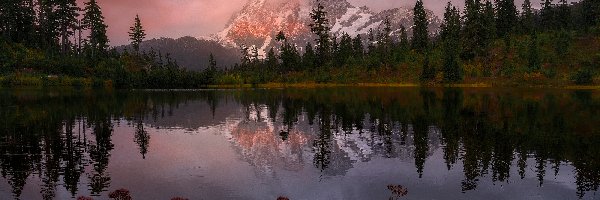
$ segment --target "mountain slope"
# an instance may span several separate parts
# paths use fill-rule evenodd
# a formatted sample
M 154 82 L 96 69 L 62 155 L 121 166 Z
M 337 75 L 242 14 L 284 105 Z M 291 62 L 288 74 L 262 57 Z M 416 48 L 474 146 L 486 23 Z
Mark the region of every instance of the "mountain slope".
M 280 31 L 284 31 L 289 40 L 299 46 L 304 46 L 306 42 L 313 41 L 313 35 L 311 34 L 309 25 L 311 22 L 309 15 L 311 9 L 315 6 L 313 1 L 307 0 L 291 0 L 287 1 L 277 0 L 250 0 L 241 11 L 233 15 L 230 21 L 226 26 L 224 30 L 214 35 L 214 38 L 221 43 L 229 47 L 252 46 L 257 46 L 262 54 L 270 48 L 278 45 L 274 40 L 275 35 Z M 345 0 L 322 0 L 321 2 L 327 12 L 333 35 L 340 35 L 345 32 L 353 36 L 360 34 L 366 34 L 371 28 L 375 30 L 381 29 L 385 18 L 389 17 L 394 32 L 399 31 L 401 25 L 405 26 L 410 34 L 413 21 L 412 9 L 404 8 L 394 8 L 376 13 L 365 7 L 357 7 L 353 6 Z M 430 23 L 429 31 L 433 34 L 438 32 L 441 21 L 434 15 L 432 11 L 427 11 Z

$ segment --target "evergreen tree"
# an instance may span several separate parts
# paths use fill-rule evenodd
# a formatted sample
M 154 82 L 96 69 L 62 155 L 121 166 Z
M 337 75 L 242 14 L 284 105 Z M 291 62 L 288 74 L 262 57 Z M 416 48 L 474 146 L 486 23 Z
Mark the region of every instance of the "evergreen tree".
M 82 22 L 82 26 L 90 31 L 88 38 L 89 43 L 91 51 L 91 56 L 95 57 L 97 53 L 104 53 L 108 47 L 108 39 L 106 35 L 106 31 L 107 25 L 104 24 L 104 18 L 100 8 L 96 1 L 97 0 L 91 0 L 85 4 L 84 15 Z
M 406 29 L 402 24 L 400 27 L 400 37 L 399 46 L 401 49 L 402 50 L 408 50 L 409 48 L 409 42 L 407 33 Z
M 77 20 L 79 8 L 78 8 L 75 0 L 55 0 L 55 5 L 56 7 L 54 11 L 53 11 L 56 16 L 56 23 L 60 37 L 61 47 L 61 52 L 66 53 L 70 50 L 71 46 L 70 36 L 74 35 L 74 31 L 77 27 Z
M 518 17 L 517 19 L 518 12 L 514 3 L 514 0 L 498 0 L 497 7 L 497 20 L 496 24 L 497 28 L 497 32 L 499 37 L 503 37 L 513 32 L 514 28 L 517 23 Z
M 541 12 L 540 14 L 542 27 L 547 30 L 551 30 L 555 28 L 554 10 L 552 0 L 544 0 L 542 3 L 542 7 Z
M 145 38 L 146 34 L 144 29 L 143 29 L 139 15 L 136 15 L 135 19 L 134 20 L 134 25 L 131 27 L 130 28 L 129 36 L 131 41 L 131 44 L 136 52 L 139 52 L 140 45 Z
M 315 63 L 321 66 L 327 62 L 330 58 L 330 31 L 329 22 L 326 17 L 327 13 L 324 9 L 324 7 L 319 0 L 316 0 L 317 6 L 313 8 L 310 14 L 312 21 L 310 25 L 312 34 L 313 32 L 317 37 L 316 41 L 317 43 L 317 47 L 316 54 L 318 58 Z
M 340 66 L 341 64 L 340 60 L 341 60 L 340 56 L 339 55 L 339 44 L 336 36 L 335 35 L 331 37 L 331 49 L 330 51 L 332 60 L 331 58 L 332 63 L 333 61 L 333 66 Z
M 531 7 L 531 1 L 529 0 L 525 0 L 522 6 L 522 11 L 520 19 L 521 31 L 522 33 L 526 33 L 530 34 L 534 29 L 534 15 L 533 11 Z
M 583 14 L 582 19 L 583 17 L 584 26 L 588 27 L 593 26 L 599 23 L 600 21 L 600 2 L 597 0 L 583 0 L 581 1 L 581 5 L 583 12 L 579 14 Z
M 247 66 L 248 63 L 250 63 L 249 46 L 248 48 L 246 45 L 241 45 L 240 49 L 241 57 L 241 65 L 243 66 Z
M 216 71 L 217 67 L 217 63 L 213 54 L 211 53 L 210 52 L 209 59 L 209 64 L 208 69 L 212 71 Z
M 276 36 L 276 41 L 280 42 L 283 41 L 287 40 L 287 39 L 283 31 L 279 31 L 277 35 Z
M 159 50 L 158 53 L 157 59 L 154 60 L 158 60 L 156 64 L 160 67 L 162 67 L 160 68 L 164 67 L 163 55 L 162 54 L 161 50 Z
M 567 0 L 560 0 L 560 5 L 558 6 L 556 15 L 557 21 L 557 25 L 559 29 L 570 29 L 571 27 L 571 9 L 568 3 L 567 4 Z
M 386 17 L 383 22 L 383 32 L 382 30 L 381 35 L 379 38 L 379 42 L 384 49 L 385 51 L 385 48 L 391 48 L 392 42 L 393 44 L 392 37 L 392 31 L 391 22 L 389 19 L 389 17 Z
M 390 65 L 391 63 L 391 57 L 392 51 L 391 53 L 393 42 L 391 38 L 392 31 L 391 24 L 389 17 L 386 17 L 383 22 L 384 26 L 380 36 L 378 44 L 379 44 L 379 52 L 382 62 L 386 65 Z
M 458 10 L 449 2 L 446 8 L 444 16 L 444 21 L 441 27 L 441 37 L 443 48 L 443 64 L 444 80 L 447 82 L 455 82 L 461 80 L 459 58 L 459 50 L 460 31 L 461 27 L 460 22 L 460 15 Z
M 8 15 L 10 6 L 9 1 L 5 1 L 0 1 L 0 36 L 2 36 L 2 39 L 8 39 Z
M 30 46 L 35 47 L 35 28 L 36 24 L 35 23 L 36 19 L 35 6 L 32 0 L 22 0 L 19 7 L 21 8 L 20 12 L 20 16 L 19 25 L 18 25 L 20 33 L 18 33 L 20 39 L 22 39 L 22 42 Z
M 424 6 L 422 0 L 417 0 L 413 11 L 414 15 L 413 18 L 414 24 L 413 28 L 412 47 L 414 49 L 418 52 L 425 52 L 428 48 L 429 39 L 428 28 L 429 22 L 428 22 Z
M 265 63 L 268 69 L 272 70 L 277 68 L 278 64 L 278 60 L 277 56 L 276 56 L 273 48 L 271 48 L 268 52 L 267 54 Z
M 253 45 L 251 49 L 252 51 L 251 57 L 252 55 L 252 59 L 251 61 L 256 64 L 257 63 L 259 62 L 259 54 L 258 49 L 256 45 Z
M 300 62 L 300 57 L 296 47 L 286 41 L 284 41 L 280 57 L 281 61 L 281 69 L 284 73 L 285 72 L 296 70 L 299 66 Z
M 280 71 L 285 72 L 291 71 L 296 69 L 299 68 L 301 58 L 296 47 L 288 42 L 286 37 L 282 30 L 277 34 L 276 39 L 277 41 L 282 42 L 281 47 L 281 52 L 279 56 L 281 60 Z
M 32 1 L 22 0 L 2 0 L 0 3 L 0 32 L 6 41 L 11 41 L 19 43 L 29 43 L 32 41 L 35 31 L 34 27 L 35 23 L 35 17 L 34 6 Z
M 405 61 L 406 55 L 407 53 L 410 49 L 410 45 L 405 27 L 402 25 L 400 25 L 399 35 L 398 42 L 393 48 L 393 52 L 394 58 L 396 63 L 401 63 Z
M 481 10 L 482 5 L 479 0 L 466 0 L 463 18 L 464 24 L 462 32 L 462 51 L 461 55 L 463 59 L 468 60 L 472 59 L 476 56 L 482 54 L 484 50 L 483 46 L 485 43 L 485 37 L 487 34 L 483 23 L 482 8 Z
M 306 69 L 310 69 L 308 70 L 314 69 L 316 60 L 315 62 L 316 56 L 312 45 L 309 41 L 306 45 L 305 50 L 305 52 L 302 58 L 303 67 Z
M 59 42 L 58 35 L 59 35 L 57 27 L 56 14 L 54 14 L 55 1 L 49 0 L 39 0 L 38 3 L 39 8 L 38 9 L 38 28 L 37 33 L 38 41 L 40 42 L 39 46 L 47 50 L 51 50 L 59 46 L 58 40 Z
M 375 53 L 375 43 L 376 43 L 374 31 L 371 27 L 368 32 L 367 38 L 368 42 L 367 48 L 369 56 L 370 55 Z
M 362 41 L 360 34 L 359 34 L 354 38 L 353 39 L 352 44 L 354 52 L 354 56 L 361 58 L 363 57 L 364 53 L 364 49 Z
M 489 0 L 487 0 L 483 6 L 482 15 L 482 24 L 484 29 L 483 32 L 482 39 L 482 43 L 483 51 L 480 52 L 480 56 L 481 55 L 487 54 L 489 47 L 495 38 L 496 38 L 497 32 L 495 20 L 496 16 L 494 8 L 492 2 Z
M 351 37 L 347 33 L 343 33 L 340 39 L 338 54 L 337 58 L 339 59 L 338 63 L 342 66 L 346 64 L 347 59 L 354 56 L 353 42 Z
M 217 68 L 216 69 L 217 64 L 213 54 L 211 53 L 210 52 L 208 63 L 208 67 L 204 70 L 204 74 L 205 78 L 204 78 L 206 83 L 214 83 L 216 82 Z

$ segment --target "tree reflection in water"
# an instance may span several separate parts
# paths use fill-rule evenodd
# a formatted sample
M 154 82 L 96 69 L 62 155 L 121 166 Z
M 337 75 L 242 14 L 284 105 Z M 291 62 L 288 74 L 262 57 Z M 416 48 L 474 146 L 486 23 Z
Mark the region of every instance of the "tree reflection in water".
M 600 98 L 598 92 L 586 91 L 529 91 L 440 89 L 354 88 L 322 88 L 314 89 L 203 91 L 173 92 L 145 92 L 141 91 L 119 92 L 1 90 L 0 96 L 0 173 L 10 186 L 15 198 L 19 198 L 29 177 L 40 177 L 40 194 L 45 199 L 55 199 L 56 187 L 63 186 L 73 197 L 77 196 L 82 176 L 88 179 L 88 193 L 99 196 L 111 186 L 111 175 L 108 166 L 114 147 L 112 140 L 116 123 L 126 121 L 133 130 L 133 141 L 137 145 L 142 158 L 146 158 L 151 141 L 147 120 L 160 121 L 163 117 L 180 115 L 188 111 L 176 109 L 182 104 L 201 100 L 211 106 L 212 118 L 219 114 L 219 106 L 225 102 L 241 107 L 244 116 L 230 131 L 230 138 L 248 162 L 265 173 L 276 167 L 292 171 L 302 169 L 307 162 L 326 176 L 344 176 L 357 162 L 369 162 L 375 158 L 399 159 L 405 162 L 414 162 L 417 178 L 427 177 L 428 159 L 439 149 L 447 170 L 462 169 L 464 176 L 460 183 L 463 193 L 476 189 L 482 180 L 487 179 L 495 183 L 508 184 L 511 179 L 523 179 L 529 175 L 537 177 L 539 186 L 543 185 L 548 173 L 558 176 L 561 166 L 570 165 L 575 169 L 574 178 L 578 197 L 584 197 L 588 191 L 597 191 L 600 184 L 600 133 L 596 126 L 600 123 Z M 391 191 L 403 191 L 404 187 L 392 184 Z

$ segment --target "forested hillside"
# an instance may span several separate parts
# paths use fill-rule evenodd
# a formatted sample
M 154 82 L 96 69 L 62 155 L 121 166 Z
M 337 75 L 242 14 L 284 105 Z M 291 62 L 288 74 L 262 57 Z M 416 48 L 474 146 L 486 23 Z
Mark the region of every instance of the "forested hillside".
M 505 86 L 545 86 L 592 85 L 600 83 L 598 74 L 600 62 L 600 2 L 593 0 L 575 2 L 544 0 L 541 10 L 535 10 L 529 0 L 517 6 L 513 0 L 484 1 L 478 0 L 466 0 L 464 8 L 457 8 L 448 2 L 439 34 L 432 34 L 428 31 L 430 23 L 423 2 L 419 0 L 413 8 L 413 24 L 409 29 L 401 26 L 399 32 L 392 31 L 391 21 L 387 17 L 380 29 L 370 29 L 367 35 L 334 34 L 325 7 L 318 0 L 311 11 L 308 26 L 315 39 L 304 44 L 292 43 L 282 30 L 276 36 L 277 48 L 271 48 L 265 56 L 260 55 L 257 47 L 242 45 L 237 52 L 220 46 L 215 42 L 197 40 L 192 38 L 144 40 L 146 35 L 140 16 L 135 16 L 129 33 L 131 45 L 120 52 L 110 47 L 103 15 L 96 0 L 91 0 L 79 7 L 74 0 L 40 1 L 8 0 L 0 3 L 0 84 L 13 86 L 26 85 L 68 85 L 149 88 L 197 88 L 209 85 L 279 83 L 402 83 L 421 84 L 472 83 Z M 181 65 L 194 70 L 204 69 L 200 72 L 188 70 Z M 157 49 L 147 49 L 151 46 L 161 47 Z

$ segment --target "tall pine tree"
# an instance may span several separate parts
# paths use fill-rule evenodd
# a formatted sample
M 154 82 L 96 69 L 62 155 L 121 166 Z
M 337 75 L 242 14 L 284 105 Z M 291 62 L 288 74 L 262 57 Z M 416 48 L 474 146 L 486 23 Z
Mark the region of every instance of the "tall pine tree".
M 488 51 L 491 44 L 496 37 L 497 35 L 496 22 L 495 24 L 496 15 L 492 2 L 489 0 L 487 0 L 483 6 L 482 14 L 482 18 L 481 18 L 483 26 L 482 45 L 483 48 L 479 55 L 487 54 Z
M 394 54 L 394 58 L 396 62 L 400 63 L 405 61 L 406 55 L 407 53 L 410 49 L 410 44 L 406 30 L 406 28 L 402 25 L 400 25 L 399 34 L 398 44 L 394 47 L 395 49 L 393 50 Z
M 429 23 L 427 17 L 423 4 L 423 0 L 417 0 L 417 1 L 413 10 L 413 21 L 414 21 L 412 41 L 412 48 L 419 52 L 425 52 L 428 48 L 429 39 L 428 28 Z
M 444 21 L 441 27 L 441 38 L 443 46 L 443 63 L 444 81 L 449 82 L 455 82 L 461 80 L 459 59 L 459 55 L 460 43 L 459 45 L 461 27 L 460 22 L 460 15 L 458 10 L 449 2 L 446 8 L 444 16 Z
M 354 56 L 357 58 L 362 59 L 362 58 L 364 54 L 364 48 L 361 36 L 359 34 L 354 38 L 353 39 L 352 43 L 354 54 Z
M 0 31 L 6 40 L 21 43 L 25 43 L 29 45 L 33 41 L 33 37 L 35 32 L 34 26 L 35 22 L 35 17 L 34 6 L 32 1 L 24 0 L 2 0 L 0 3 Z
M 483 50 L 483 46 L 485 43 L 485 37 L 487 34 L 483 23 L 482 6 L 480 0 L 465 0 L 465 7 L 463 17 L 464 26 L 462 28 L 462 50 L 461 55 L 463 59 L 468 60 L 472 59 L 478 55 L 482 54 Z
M 402 24 L 400 27 L 400 37 L 399 46 L 401 49 L 402 50 L 408 50 L 410 46 L 406 29 Z
M 552 0 L 543 0 L 542 4 L 542 8 L 540 14 L 542 27 L 546 30 L 551 30 L 555 28 L 556 27 L 555 16 L 555 11 L 553 5 Z
M 37 34 L 40 47 L 47 50 L 55 50 L 59 47 L 59 42 L 58 35 L 59 35 L 57 27 L 56 14 L 54 13 L 55 1 L 49 0 L 38 0 L 38 25 Z
M 251 58 L 249 51 L 249 47 L 243 44 L 243 45 L 240 46 L 241 61 L 241 65 L 242 67 L 246 67 L 250 62 L 250 56 Z
M 503 37 L 506 35 L 511 34 L 514 29 L 517 23 L 518 17 L 517 19 L 518 12 L 514 3 L 514 0 L 497 0 L 497 21 L 496 23 L 498 36 Z
M 275 39 L 281 42 L 282 42 L 281 51 L 279 58 L 281 59 L 281 63 L 280 68 L 281 72 L 287 72 L 292 71 L 298 68 L 299 68 L 300 63 L 301 59 L 297 49 L 295 45 L 291 44 L 286 38 L 285 34 L 281 30 Z
M 273 48 L 272 49 L 271 47 L 266 56 L 265 64 L 266 64 L 267 69 L 272 70 L 277 69 L 278 65 L 278 59 Z
M 379 46 L 379 51 L 380 57 L 383 63 L 383 64 L 388 66 L 391 65 L 392 55 L 392 50 L 393 42 L 391 37 L 392 33 L 391 21 L 390 21 L 389 17 L 386 17 L 383 22 L 384 25 L 383 30 L 380 37 L 378 42 Z
M 530 34 L 534 29 L 534 14 L 531 5 L 531 1 L 529 0 L 525 0 L 523 4 L 522 5 L 522 10 L 520 18 L 520 29 L 522 33 Z
M 581 13 L 583 16 L 584 26 L 588 27 L 593 26 L 599 23 L 600 21 L 600 2 L 597 0 L 582 0 L 583 13 Z
M 216 71 L 217 67 L 217 63 L 213 54 L 211 52 L 209 56 L 209 61 L 208 70 L 212 71 Z
M 353 42 L 351 37 L 347 33 L 343 33 L 340 39 L 339 48 L 338 52 L 337 53 L 338 64 L 341 66 L 345 65 L 348 58 L 355 56 L 352 42 Z
M 571 27 L 571 9 L 568 3 L 567 4 L 567 0 L 560 0 L 560 3 L 558 7 L 557 8 L 556 16 L 557 20 L 557 25 L 559 29 L 570 29 Z
M 313 46 L 309 41 L 306 45 L 305 50 L 305 52 L 302 57 L 302 64 L 305 69 L 309 69 L 310 70 L 314 69 L 316 60 L 316 56 L 314 51 Z
M 317 36 L 316 40 L 317 44 L 316 54 L 318 58 L 315 63 L 320 67 L 330 60 L 330 31 L 329 22 L 326 17 L 327 13 L 324 9 L 324 7 L 319 0 L 316 0 L 317 6 L 313 8 L 310 14 L 312 21 L 310 25 L 311 28 L 311 32 Z
M 55 0 L 55 4 L 56 8 L 55 7 L 54 13 L 56 16 L 56 23 L 60 37 L 61 47 L 61 51 L 66 54 L 71 48 L 72 42 L 71 44 L 70 36 L 72 36 L 77 28 L 77 20 L 79 8 L 77 5 L 75 0 Z
M 92 57 L 96 57 L 96 56 L 105 52 L 108 47 L 108 43 L 109 41 L 106 35 L 106 30 L 107 26 L 104 22 L 104 17 L 99 6 L 95 0 L 91 0 L 85 4 L 84 15 L 82 22 L 82 26 L 90 32 L 88 36 L 89 48 Z
M 146 36 L 145 31 L 142 26 L 141 21 L 138 14 L 135 18 L 134 21 L 134 25 L 131 27 L 130 28 L 129 36 L 131 41 L 131 44 L 136 52 L 139 52 L 139 48 L 141 43 L 145 37 Z

